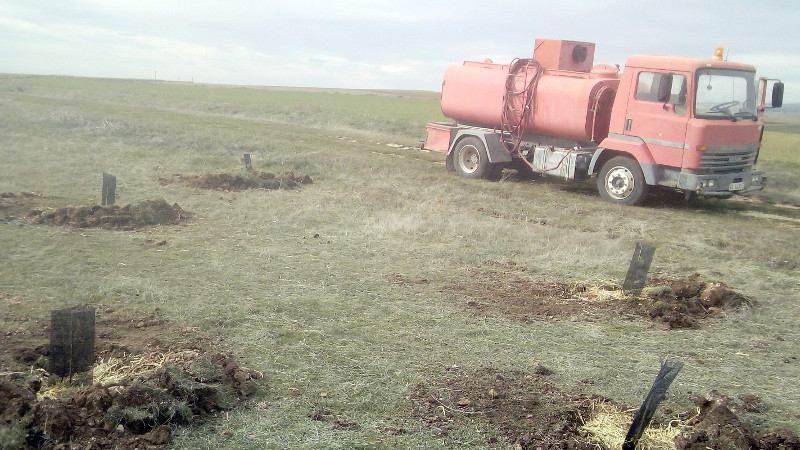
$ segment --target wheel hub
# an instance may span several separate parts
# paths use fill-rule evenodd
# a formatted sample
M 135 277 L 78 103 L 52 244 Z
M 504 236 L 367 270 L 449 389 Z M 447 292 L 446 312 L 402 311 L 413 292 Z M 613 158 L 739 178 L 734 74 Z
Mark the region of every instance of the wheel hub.
M 607 192 L 613 197 L 617 199 L 625 199 L 632 193 L 635 187 L 634 175 L 625 167 L 618 166 L 610 170 L 607 175 L 606 180 Z
M 469 145 L 462 148 L 460 155 L 459 162 L 461 167 L 463 171 L 467 173 L 471 173 L 475 172 L 478 168 L 480 164 L 480 156 L 477 150 L 474 146 Z

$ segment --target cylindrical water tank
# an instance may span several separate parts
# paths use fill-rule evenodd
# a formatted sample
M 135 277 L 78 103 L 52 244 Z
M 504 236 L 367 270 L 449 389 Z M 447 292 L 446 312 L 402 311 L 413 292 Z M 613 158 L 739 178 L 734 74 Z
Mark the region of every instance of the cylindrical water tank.
M 532 110 L 523 126 L 525 132 L 584 142 L 594 141 L 598 142 L 607 136 L 613 100 L 619 81 L 616 71 L 609 70 L 608 66 L 598 66 L 590 72 L 549 71 L 532 64 L 517 74 L 511 84 L 515 91 L 523 90 L 525 81 L 530 81 L 539 70 L 531 106 Z M 505 103 L 506 87 L 512 66 L 489 63 L 467 62 L 459 66 L 451 66 L 445 73 L 442 87 L 441 106 L 444 115 L 463 124 L 500 129 Z

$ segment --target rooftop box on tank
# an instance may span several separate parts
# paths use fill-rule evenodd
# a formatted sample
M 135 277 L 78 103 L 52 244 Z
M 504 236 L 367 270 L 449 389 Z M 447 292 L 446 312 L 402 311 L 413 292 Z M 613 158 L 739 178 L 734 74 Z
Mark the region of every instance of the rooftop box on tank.
M 589 72 L 592 68 L 595 50 L 595 43 L 560 40 L 536 39 L 533 57 L 541 66 L 549 70 L 561 70 L 577 72 Z

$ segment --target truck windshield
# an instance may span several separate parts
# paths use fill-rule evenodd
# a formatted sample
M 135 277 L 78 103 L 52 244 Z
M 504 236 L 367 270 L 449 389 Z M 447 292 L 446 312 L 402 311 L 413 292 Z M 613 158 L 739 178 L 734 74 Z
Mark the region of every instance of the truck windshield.
M 725 69 L 704 68 L 698 71 L 697 76 L 695 103 L 695 116 L 699 118 L 756 118 L 755 73 L 746 71 Z

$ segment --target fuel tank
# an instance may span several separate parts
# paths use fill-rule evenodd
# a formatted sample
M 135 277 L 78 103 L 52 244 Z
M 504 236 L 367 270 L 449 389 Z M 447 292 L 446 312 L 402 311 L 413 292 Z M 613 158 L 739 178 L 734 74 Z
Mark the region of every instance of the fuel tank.
M 442 86 L 441 103 L 442 112 L 447 117 L 463 124 L 504 130 L 503 122 L 504 110 L 507 118 L 509 109 L 517 113 L 517 125 L 526 134 L 535 134 L 584 142 L 599 142 L 607 136 L 612 107 L 619 81 L 618 70 L 614 67 L 603 65 L 595 66 L 585 71 L 560 70 L 548 68 L 552 64 L 541 64 L 534 59 L 505 65 L 488 62 L 478 62 L 466 61 L 461 65 L 449 67 L 445 73 Z M 524 116 L 519 113 L 528 110 Z

